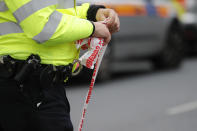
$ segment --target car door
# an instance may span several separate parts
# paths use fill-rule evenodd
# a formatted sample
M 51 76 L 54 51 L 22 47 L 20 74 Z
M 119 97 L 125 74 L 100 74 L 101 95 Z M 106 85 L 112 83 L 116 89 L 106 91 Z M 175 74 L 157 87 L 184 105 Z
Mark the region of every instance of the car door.
M 131 0 L 129 1 L 122 1 L 122 3 L 113 7 L 119 14 L 120 18 L 121 26 L 120 32 L 119 32 L 113 36 L 115 42 L 113 46 L 114 54 L 116 59 L 121 59 L 119 60 L 126 59 L 144 57 L 150 56 L 157 52 L 159 48 L 156 47 L 161 46 L 159 40 L 160 42 L 160 36 L 158 33 L 159 28 L 158 30 L 159 25 L 161 28 L 161 24 L 163 24 L 158 21 L 157 11 L 153 1 L 149 0 Z

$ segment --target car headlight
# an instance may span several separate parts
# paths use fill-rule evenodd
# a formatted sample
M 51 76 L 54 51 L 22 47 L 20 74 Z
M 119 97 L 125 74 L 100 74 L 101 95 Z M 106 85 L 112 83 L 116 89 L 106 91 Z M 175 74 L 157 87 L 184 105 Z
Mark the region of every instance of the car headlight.
M 197 18 L 195 14 L 191 13 L 186 13 L 182 15 L 181 20 L 183 23 L 184 24 L 197 24 Z

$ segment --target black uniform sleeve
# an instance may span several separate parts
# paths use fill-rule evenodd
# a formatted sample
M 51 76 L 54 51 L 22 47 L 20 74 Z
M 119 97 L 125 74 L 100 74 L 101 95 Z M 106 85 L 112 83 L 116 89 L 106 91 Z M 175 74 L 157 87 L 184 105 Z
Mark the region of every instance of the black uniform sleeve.
M 98 9 L 103 8 L 105 8 L 105 6 L 101 5 L 90 5 L 90 6 L 87 13 L 87 18 L 88 20 L 96 22 L 96 14 L 98 10 Z

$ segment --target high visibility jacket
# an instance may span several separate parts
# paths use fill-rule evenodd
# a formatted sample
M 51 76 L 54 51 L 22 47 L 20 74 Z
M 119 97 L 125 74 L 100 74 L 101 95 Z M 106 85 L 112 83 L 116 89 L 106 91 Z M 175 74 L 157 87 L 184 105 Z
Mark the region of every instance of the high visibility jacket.
M 38 54 L 41 58 L 41 63 L 45 64 L 62 65 L 67 65 L 68 63 L 72 63 L 74 59 L 78 57 L 79 52 L 75 46 L 75 41 L 90 36 L 93 30 L 93 26 L 90 21 L 86 20 L 87 12 L 89 7 L 88 3 L 78 6 L 74 8 L 64 9 L 57 9 L 58 4 L 57 0 L 0 0 L 0 56 L 10 54 L 13 58 L 23 60 L 27 58 L 31 54 Z

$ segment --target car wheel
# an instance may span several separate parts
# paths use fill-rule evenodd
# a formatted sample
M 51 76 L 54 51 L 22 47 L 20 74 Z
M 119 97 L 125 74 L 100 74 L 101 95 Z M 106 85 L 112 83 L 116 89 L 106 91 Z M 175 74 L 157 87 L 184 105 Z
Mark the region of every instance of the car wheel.
M 179 67 L 182 61 L 184 54 L 184 44 L 182 34 L 182 30 L 180 26 L 176 25 L 175 25 L 171 27 L 168 33 L 168 35 L 166 39 L 166 44 L 164 48 L 160 54 L 155 58 L 153 60 L 154 65 L 156 69 L 167 69 Z

